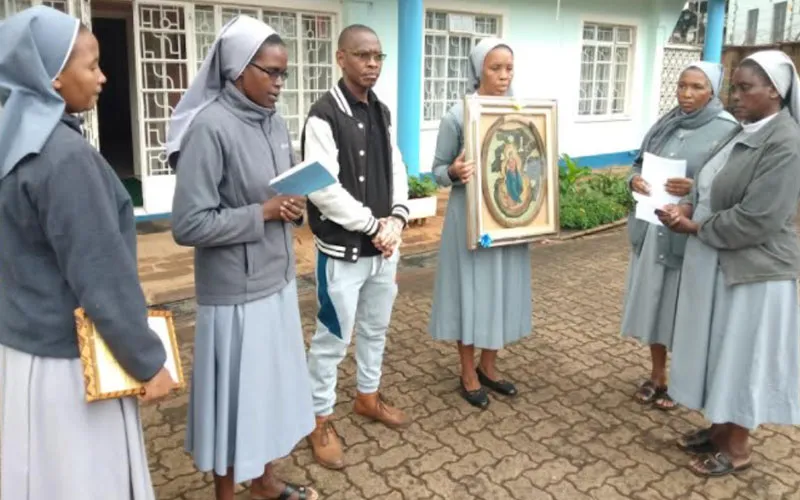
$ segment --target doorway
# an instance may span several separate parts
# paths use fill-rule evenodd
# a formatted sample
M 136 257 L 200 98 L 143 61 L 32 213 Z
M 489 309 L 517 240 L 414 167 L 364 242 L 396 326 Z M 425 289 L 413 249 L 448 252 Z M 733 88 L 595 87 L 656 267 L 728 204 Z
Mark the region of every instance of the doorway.
M 132 80 L 130 58 L 129 18 L 125 16 L 117 16 L 111 17 L 100 16 L 92 18 L 92 30 L 98 40 L 100 47 L 100 66 L 108 79 L 98 100 L 97 110 L 100 151 L 117 173 L 131 196 L 135 207 L 143 206 L 141 179 L 136 175 L 134 147 L 134 136 L 132 124 L 131 85 Z

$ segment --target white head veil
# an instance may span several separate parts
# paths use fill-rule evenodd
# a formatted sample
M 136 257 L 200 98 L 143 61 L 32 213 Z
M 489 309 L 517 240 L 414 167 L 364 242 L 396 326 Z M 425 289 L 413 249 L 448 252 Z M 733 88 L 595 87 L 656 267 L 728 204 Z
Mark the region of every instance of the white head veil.
M 776 89 L 785 102 L 788 109 L 794 119 L 800 123 L 800 82 L 797 71 L 793 62 L 784 52 L 777 50 L 767 50 L 757 52 L 749 56 L 744 60 L 752 60 L 762 68 L 768 76 Z
M 684 70 L 685 71 L 689 69 L 697 69 L 703 72 L 706 76 L 710 83 L 714 96 L 719 97 L 722 84 L 723 81 L 724 69 L 721 64 L 704 61 L 695 61 L 688 65 Z
M 225 25 L 216 39 L 196 76 L 176 107 L 171 119 L 167 137 L 166 150 L 168 158 L 180 150 L 182 138 L 198 113 L 218 98 L 227 81 L 237 80 L 266 39 L 277 32 L 261 21 L 241 14 Z
M 497 47 L 507 47 L 513 54 L 513 50 L 510 45 L 501 39 L 493 38 L 487 38 L 478 43 L 472 50 L 469 57 L 470 63 L 468 66 L 468 92 L 475 92 L 479 86 L 485 59 L 488 54 Z M 513 80 L 506 93 L 507 96 L 513 96 Z

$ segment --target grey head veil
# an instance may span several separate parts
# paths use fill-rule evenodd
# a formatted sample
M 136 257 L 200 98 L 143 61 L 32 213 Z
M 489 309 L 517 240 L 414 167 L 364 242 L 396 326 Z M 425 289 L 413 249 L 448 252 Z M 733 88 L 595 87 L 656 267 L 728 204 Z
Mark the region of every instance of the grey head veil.
M 63 70 L 70 56 L 80 28 L 79 20 L 49 7 L 37 6 L 25 10 L 0 23 L 0 181 L 4 178 L 26 157 L 40 152 L 64 114 L 66 104 L 60 95 L 53 87 L 53 82 Z
M 225 25 L 210 49 L 196 76 L 176 107 L 171 119 L 167 136 L 166 151 L 171 163 L 174 163 L 173 154 L 179 153 L 182 139 L 197 114 L 218 98 L 227 82 L 237 80 L 255 55 L 265 40 L 277 32 L 261 21 L 241 14 Z
M 479 85 L 485 59 L 490 52 L 496 48 L 501 47 L 505 47 L 513 53 L 513 50 L 507 42 L 497 38 L 486 38 L 477 44 L 470 53 L 469 62 L 467 69 L 468 83 L 467 91 L 470 93 L 477 91 Z M 507 96 L 514 96 L 513 85 L 513 80 L 506 93 Z
M 678 128 L 696 129 L 712 121 L 724 111 L 724 107 L 719 98 L 719 93 L 722 84 L 724 67 L 719 64 L 702 61 L 696 61 L 687 66 L 682 73 L 689 69 L 697 69 L 703 72 L 709 81 L 713 94 L 706 106 L 692 113 L 685 113 L 678 107 L 674 108 L 656 122 L 646 134 L 634 163 L 641 162 L 645 151 L 657 155 Z
M 800 80 L 795 66 L 793 62 L 784 52 L 777 50 L 758 51 L 744 60 L 751 60 L 760 66 L 768 76 L 785 103 L 785 105 L 796 122 L 800 123 Z

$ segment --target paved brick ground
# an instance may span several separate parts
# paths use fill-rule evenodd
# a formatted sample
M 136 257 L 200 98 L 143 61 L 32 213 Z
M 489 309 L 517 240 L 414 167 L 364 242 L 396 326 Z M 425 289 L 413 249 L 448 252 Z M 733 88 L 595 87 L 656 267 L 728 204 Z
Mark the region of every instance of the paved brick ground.
M 755 468 L 737 477 L 711 481 L 697 479 L 683 467 L 688 459 L 672 446 L 672 437 L 702 423 L 700 416 L 681 410 L 670 415 L 643 409 L 629 397 L 637 382 L 647 373 L 645 351 L 617 335 L 627 256 L 624 233 L 619 232 L 537 248 L 533 256 L 535 335 L 501 354 L 501 368 L 519 384 L 520 395 L 514 400 L 495 398 L 485 413 L 469 408 L 456 393 L 457 356 L 452 346 L 431 342 L 425 331 L 431 303 L 433 266 L 422 257 L 409 262 L 401 273 L 400 288 L 386 356 L 384 383 L 386 395 L 414 416 L 415 424 L 401 432 L 386 429 L 352 414 L 355 366 L 351 356 L 342 364 L 337 426 L 346 443 L 348 468 L 341 472 L 330 472 L 314 464 L 306 443 L 301 443 L 293 455 L 279 463 L 280 475 L 300 483 L 313 483 L 327 499 L 526 499 L 643 499 L 800 499 L 800 431 L 788 428 L 761 429 L 756 435 Z M 158 499 L 213 499 L 210 476 L 196 473 L 189 458 L 182 452 L 188 396 L 183 393 L 143 412 Z M 189 312 L 179 315 L 184 361 L 190 362 L 192 318 Z M 306 337 L 311 333 L 314 310 L 313 296 L 307 288 L 300 294 Z

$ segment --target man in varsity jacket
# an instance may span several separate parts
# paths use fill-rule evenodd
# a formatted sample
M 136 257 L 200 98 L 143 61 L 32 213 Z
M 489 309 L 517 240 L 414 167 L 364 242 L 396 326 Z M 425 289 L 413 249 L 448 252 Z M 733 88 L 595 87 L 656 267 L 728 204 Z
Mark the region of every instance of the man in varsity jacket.
M 344 466 L 342 444 L 331 423 L 336 396 L 337 369 L 355 332 L 358 392 L 354 408 L 356 413 L 394 428 L 408 425 L 409 419 L 401 410 L 390 406 L 379 393 L 383 354 L 397 287 L 395 278 L 399 256 L 400 233 L 407 223 L 408 183 L 406 169 L 399 151 L 391 138 L 391 117 L 388 109 L 371 90 L 379 77 L 384 56 L 378 37 L 372 29 L 359 24 L 345 28 L 339 39 L 337 59 L 344 77 L 311 107 L 301 138 L 303 159 L 324 158 L 339 182 L 309 196 L 308 215 L 317 248 L 316 278 L 319 307 L 316 332 L 312 339 L 308 355 L 317 425 L 309 438 L 315 459 L 326 468 L 339 469 Z

